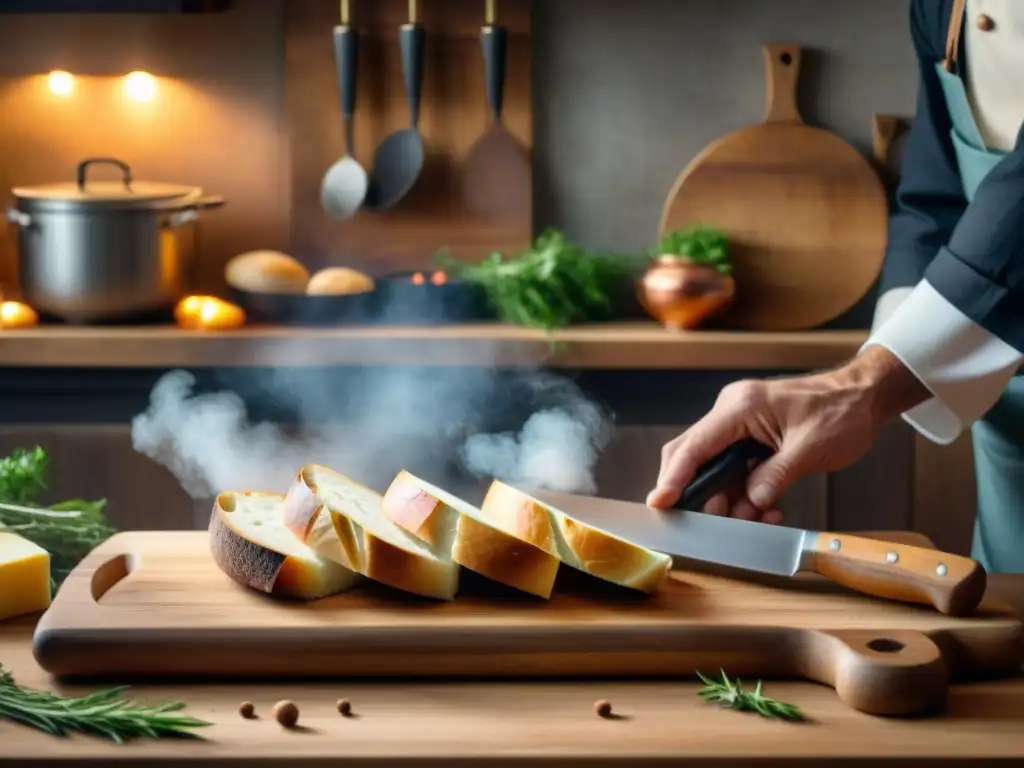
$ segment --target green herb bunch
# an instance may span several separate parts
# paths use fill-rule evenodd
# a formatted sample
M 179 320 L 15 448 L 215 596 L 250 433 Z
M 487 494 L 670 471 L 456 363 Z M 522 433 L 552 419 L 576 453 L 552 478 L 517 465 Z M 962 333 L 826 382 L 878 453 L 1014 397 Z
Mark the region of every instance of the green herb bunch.
M 141 737 L 192 736 L 190 730 L 211 724 L 179 713 L 186 707 L 183 702 L 171 701 L 152 706 L 144 706 L 123 697 L 126 687 L 112 687 L 81 697 L 63 697 L 55 694 L 27 689 L 16 684 L 12 674 L 0 664 L 0 716 L 56 736 L 65 736 L 72 732 L 102 736 L 120 744 L 131 738 Z
M 731 681 L 723 671 L 721 681 L 713 681 L 698 671 L 697 675 L 705 685 L 697 694 L 705 700 L 716 703 L 725 708 L 741 711 L 752 711 L 765 718 L 793 721 L 801 721 L 805 719 L 803 713 L 795 706 L 766 697 L 762 693 L 762 682 L 758 681 L 753 691 L 748 691 L 743 688 L 740 680 Z
M 54 589 L 58 588 L 71 570 L 94 548 L 116 532 L 107 523 L 105 517 L 106 500 L 90 501 L 75 499 L 44 507 L 38 504 L 38 499 L 47 488 L 46 475 L 50 458 L 40 446 L 32 449 L 16 448 L 9 457 L 0 459 L 0 529 L 17 533 L 48 551 L 51 557 L 51 579 Z
M 668 233 L 651 251 L 652 256 L 673 256 L 684 257 L 698 264 L 712 266 L 723 274 L 730 274 L 732 270 L 728 235 L 719 228 L 705 225 L 697 225 Z
M 598 254 L 571 242 L 559 230 L 547 229 L 530 247 L 510 256 L 495 252 L 476 264 L 459 263 L 443 252 L 434 256 L 440 266 L 468 282 L 481 286 L 501 321 L 551 331 L 578 322 L 591 322 L 608 319 L 614 311 L 613 296 L 633 278 L 634 265 L 629 257 Z

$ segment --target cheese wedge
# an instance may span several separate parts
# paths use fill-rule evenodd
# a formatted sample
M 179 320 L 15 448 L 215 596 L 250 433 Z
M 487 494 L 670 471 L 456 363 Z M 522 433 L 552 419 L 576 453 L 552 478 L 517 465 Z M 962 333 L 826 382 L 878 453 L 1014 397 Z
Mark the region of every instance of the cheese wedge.
M 310 600 L 326 597 L 346 590 L 358 582 L 358 574 L 333 561 L 320 556 L 290 533 L 283 523 L 284 496 L 280 494 L 240 491 L 222 493 L 215 499 L 209 527 L 211 553 L 218 567 L 238 583 L 277 597 Z
M 14 533 L 0 530 L 0 621 L 27 614 L 45 611 L 49 607 L 51 599 L 51 585 L 50 556 L 48 552 L 34 543 Z
M 563 563 L 600 579 L 647 593 L 655 591 L 668 577 L 672 564 L 672 558 L 575 520 L 567 514 L 517 489 L 495 480 L 491 485 L 481 507 L 481 514 L 484 520 L 501 530 L 531 543 L 556 557 Z
M 450 551 L 454 562 L 495 581 L 545 599 L 551 596 L 560 564 L 558 558 L 541 548 L 497 528 L 486 521 L 475 506 L 403 470 L 394 479 L 383 498 L 383 511 L 394 522 L 439 550 Z

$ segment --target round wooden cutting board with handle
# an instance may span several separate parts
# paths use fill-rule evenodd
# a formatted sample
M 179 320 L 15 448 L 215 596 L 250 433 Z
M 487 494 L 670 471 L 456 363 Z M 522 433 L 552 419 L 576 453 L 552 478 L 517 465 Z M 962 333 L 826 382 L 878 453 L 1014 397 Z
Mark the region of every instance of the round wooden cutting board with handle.
M 708 145 L 679 176 L 664 206 L 660 234 L 701 223 L 718 227 L 729 234 L 736 287 L 736 300 L 719 320 L 722 325 L 749 330 L 789 331 L 813 328 L 844 314 L 868 292 L 880 272 L 886 246 L 888 209 L 884 187 L 875 170 L 857 150 L 834 133 L 804 123 L 797 106 L 796 94 L 801 58 L 801 48 L 790 43 L 763 46 L 767 70 L 767 113 L 763 123 L 738 130 Z

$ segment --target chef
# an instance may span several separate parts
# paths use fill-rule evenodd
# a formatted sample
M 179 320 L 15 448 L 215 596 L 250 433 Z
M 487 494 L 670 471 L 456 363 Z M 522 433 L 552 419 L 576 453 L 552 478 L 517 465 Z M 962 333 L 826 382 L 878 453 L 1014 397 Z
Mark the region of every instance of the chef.
M 866 455 L 881 426 L 899 415 L 929 440 L 948 445 L 966 429 L 972 429 L 977 479 L 977 505 L 972 554 L 990 572 L 1024 572 L 1024 247 L 1024 0 L 911 0 L 910 29 L 921 75 L 915 119 L 907 140 L 872 331 L 856 358 L 838 369 L 794 378 L 736 382 L 723 389 L 709 414 L 663 448 L 661 471 L 647 503 L 662 508 L 672 505 L 701 464 L 739 439 L 751 437 L 773 448 L 776 454 L 753 469 L 744 490 L 710 499 L 703 511 L 777 523 L 783 518 L 776 504 L 801 475 L 839 470 Z

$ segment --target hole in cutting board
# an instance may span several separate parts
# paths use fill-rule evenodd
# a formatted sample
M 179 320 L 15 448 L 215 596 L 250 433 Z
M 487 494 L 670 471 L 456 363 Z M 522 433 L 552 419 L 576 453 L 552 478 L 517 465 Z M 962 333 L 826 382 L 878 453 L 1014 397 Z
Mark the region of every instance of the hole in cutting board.
M 127 577 L 137 566 L 136 558 L 122 553 L 105 562 L 94 570 L 91 581 L 91 594 L 94 601 L 99 602 L 108 591 L 118 583 Z
M 893 653 L 901 651 L 905 648 L 904 644 L 896 640 L 888 638 L 876 638 L 871 640 L 866 644 L 869 649 L 881 653 Z
M 789 66 L 792 62 L 792 58 L 791 54 L 787 53 L 783 53 L 780 57 L 781 62 L 785 66 Z

